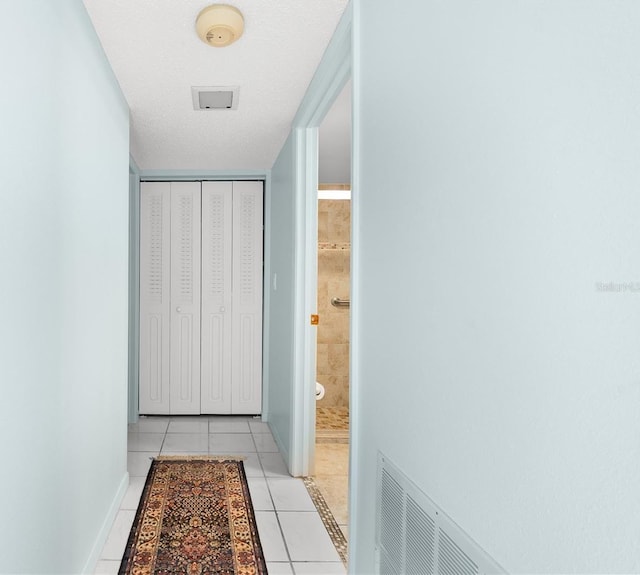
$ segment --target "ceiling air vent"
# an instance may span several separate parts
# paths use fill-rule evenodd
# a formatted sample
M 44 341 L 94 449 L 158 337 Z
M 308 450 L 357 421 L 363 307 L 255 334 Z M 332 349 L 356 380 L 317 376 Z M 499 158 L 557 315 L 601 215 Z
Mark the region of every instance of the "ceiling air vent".
M 237 108 L 239 87 L 192 87 L 192 97 L 194 109 L 198 111 L 215 110 L 228 110 Z

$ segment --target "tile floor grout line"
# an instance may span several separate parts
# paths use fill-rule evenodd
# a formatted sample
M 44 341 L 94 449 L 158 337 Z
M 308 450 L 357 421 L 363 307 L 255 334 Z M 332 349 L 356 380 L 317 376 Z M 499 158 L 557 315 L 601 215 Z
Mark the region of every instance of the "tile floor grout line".
M 167 423 L 166 429 L 165 429 L 160 447 L 160 448 L 157 455 L 156 454 L 156 458 L 159 457 L 162 452 L 163 447 L 166 440 L 166 436 L 168 431 L 169 423 Z
M 319 488 L 312 477 L 304 477 L 303 482 L 316 508 L 318 514 L 337 552 L 345 566 L 347 565 L 347 542 L 345 537 Z
M 275 507 L 274 503 L 274 513 L 278 527 L 279 528 L 283 543 L 292 571 L 293 571 L 293 562 L 287 541 L 285 537 L 284 532 L 282 526 L 280 522 L 279 514 Z M 269 492 L 270 492 L 270 488 L 268 486 Z
M 291 556 L 289 549 L 280 520 L 269 482 L 263 467 L 262 460 L 258 452 L 258 460 L 263 471 L 265 484 L 266 484 L 269 495 L 278 527 L 288 559 L 289 565 L 293 573 L 295 573 Z M 252 438 L 257 451 L 257 445 L 254 438 L 252 432 Z

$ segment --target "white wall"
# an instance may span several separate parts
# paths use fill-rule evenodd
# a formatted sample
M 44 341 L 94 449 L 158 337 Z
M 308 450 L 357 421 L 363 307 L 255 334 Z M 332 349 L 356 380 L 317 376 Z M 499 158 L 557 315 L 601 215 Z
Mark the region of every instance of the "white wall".
M 351 100 L 352 96 L 351 81 L 342 90 L 322 121 L 318 130 L 318 184 L 350 184 L 351 180 Z
M 380 449 L 510 573 L 640 572 L 638 521 L 640 513 L 640 292 L 598 292 L 597 282 L 639 282 L 640 276 L 640 4 L 634 0 L 441 1 L 409 0 L 394 4 L 393 21 L 401 24 L 401 34 L 392 26 L 392 42 L 381 41 L 389 32 L 389 4 L 378 0 L 355 0 L 355 73 L 359 185 L 354 191 L 354 216 L 360 224 L 353 242 L 357 258 L 358 342 L 354 349 L 361 425 L 355 430 L 362 450 L 357 466 L 354 572 L 373 572 L 376 453 Z
M 272 169 L 271 178 L 271 196 L 270 221 L 266 224 L 267 233 L 270 233 L 271 277 L 265 277 L 265 291 L 270 289 L 269 308 L 269 357 L 268 370 L 269 386 L 268 390 L 269 424 L 285 458 L 289 458 L 292 423 L 293 368 L 294 332 L 293 328 L 294 306 L 293 286 L 294 282 L 294 222 L 295 188 L 294 163 L 295 155 L 293 135 L 289 135 Z M 274 275 L 276 283 L 274 288 Z
M 79 573 L 90 561 L 100 538 L 103 523 L 126 479 L 128 111 L 80 0 L 23 0 L 0 3 L 0 66 L 3 88 L 0 92 L 0 164 L 3 177 L 0 189 L 0 260 L 3 264 L 0 291 L 4 305 L 0 326 L 0 452 L 2 459 L 0 484 L 0 573 Z
M 128 339 L 128 423 L 137 423 L 139 416 L 139 354 L 140 312 L 139 300 L 140 286 L 140 184 L 139 170 L 133 159 L 130 157 L 129 182 L 129 272 L 129 315 L 128 324 L 129 328 Z

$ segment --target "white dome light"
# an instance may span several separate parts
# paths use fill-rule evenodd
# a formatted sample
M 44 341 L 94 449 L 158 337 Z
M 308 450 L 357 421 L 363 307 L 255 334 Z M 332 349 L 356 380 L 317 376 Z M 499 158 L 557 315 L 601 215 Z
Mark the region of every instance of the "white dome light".
M 223 4 L 214 4 L 203 9 L 199 14 L 196 20 L 196 28 L 198 36 L 207 44 L 214 47 L 224 47 L 229 45 L 235 41 L 242 35 L 244 28 L 244 20 L 241 12 L 236 8 L 232 6 Z

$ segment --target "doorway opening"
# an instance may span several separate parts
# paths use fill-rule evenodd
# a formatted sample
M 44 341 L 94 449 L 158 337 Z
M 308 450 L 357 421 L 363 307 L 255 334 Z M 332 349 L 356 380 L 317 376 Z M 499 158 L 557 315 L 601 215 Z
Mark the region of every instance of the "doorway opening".
M 349 435 L 350 309 L 351 212 L 351 83 L 349 80 L 326 115 L 318 129 L 317 284 L 317 312 L 320 317 L 316 339 L 316 410 L 314 480 L 345 538 L 348 534 Z

